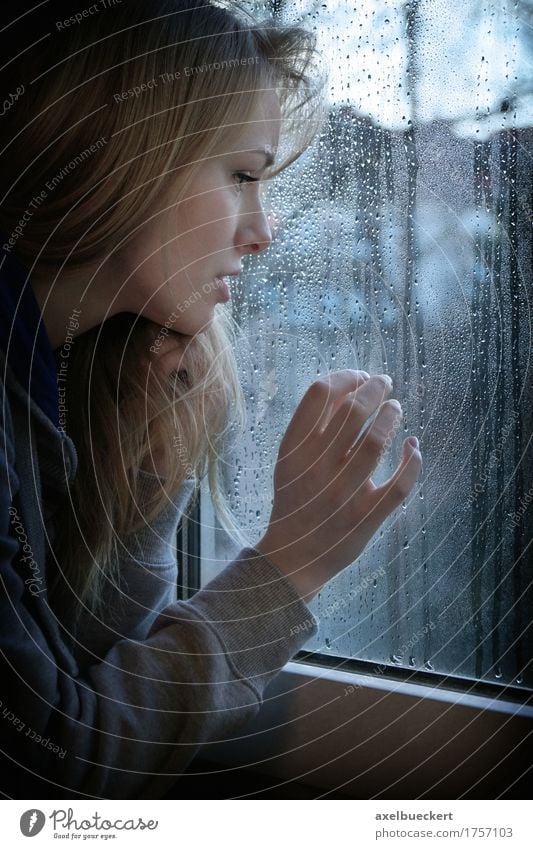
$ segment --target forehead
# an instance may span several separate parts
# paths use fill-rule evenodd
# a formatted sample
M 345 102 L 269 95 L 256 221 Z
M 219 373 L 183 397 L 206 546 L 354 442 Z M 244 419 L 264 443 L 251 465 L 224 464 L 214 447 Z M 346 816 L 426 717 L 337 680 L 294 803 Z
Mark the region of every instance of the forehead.
M 252 109 L 243 122 L 228 132 L 223 142 L 224 152 L 240 151 L 249 149 L 268 148 L 274 155 L 279 141 L 280 128 L 282 115 L 278 97 L 274 91 L 259 92 L 255 95 Z

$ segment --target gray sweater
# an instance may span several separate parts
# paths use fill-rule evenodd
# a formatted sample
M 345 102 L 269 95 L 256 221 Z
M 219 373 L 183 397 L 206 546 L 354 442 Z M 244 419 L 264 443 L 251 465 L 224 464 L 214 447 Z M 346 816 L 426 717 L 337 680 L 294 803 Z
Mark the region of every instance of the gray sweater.
M 67 485 L 76 475 L 77 459 L 74 443 L 58 429 L 35 400 L 30 380 L 23 386 L 0 351 L 2 398 L 0 428 L 0 606 L 0 728 L 2 792 L 15 798 L 159 798 L 166 793 L 203 744 L 228 737 L 258 712 L 266 685 L 317 630 L 317 621 L 292 585 L 268 559 L 247 547 L 220 574 L 188 601 L 177 601 L 176 527 L 194 486 L 189 480 L 156 521 L 122 541 L 117 552 L 121 586 L 107 588 L 102 622 L 85 614 L 77 646 L 68 644 L 68 610 L 59 618 L 48 603 L 47 577 L 51 574 L 50 543 Z M 158 477 L 142 472 L 142 503 L 160 483 Z

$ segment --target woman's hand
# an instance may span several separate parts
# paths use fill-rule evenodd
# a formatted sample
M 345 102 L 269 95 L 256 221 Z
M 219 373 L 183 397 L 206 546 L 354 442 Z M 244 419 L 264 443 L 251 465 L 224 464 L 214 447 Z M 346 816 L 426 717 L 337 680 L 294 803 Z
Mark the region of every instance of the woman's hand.
M 270 559 L 292 582 L 302 597 L 308 600 L 329 580 L 357 558 L 386 517 L 407 497 L 419 476 L 422 465 L 417 439 L 404 439 L 401 460 L 393 475 L 383 484 L 376 486 L 371 477 L 399 426 L 402 414 L 398 400 L 386 400 L 392 388 L 390 377 L 383 375 L 370 377 L 364 372 L 343 370 L 331 373 L 311 385 L 300 402 L 281 442 L 274 474 L 274 501 L 267 531 L 255 548 Z M 362 429 L 377 410 L 377 415 L 362 434 Z

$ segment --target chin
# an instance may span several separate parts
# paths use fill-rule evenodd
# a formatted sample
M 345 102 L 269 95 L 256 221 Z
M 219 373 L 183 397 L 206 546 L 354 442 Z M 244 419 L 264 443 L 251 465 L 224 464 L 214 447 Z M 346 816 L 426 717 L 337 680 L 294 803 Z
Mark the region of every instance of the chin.
M 212 312 L 198 321 L 182 321 L 178 318 L 174 323 L 168 319 L 160 325 L 165 326 L 170 330 L 182 336 L 191 339 L 206 332 L 211 326 L 216 315 Z

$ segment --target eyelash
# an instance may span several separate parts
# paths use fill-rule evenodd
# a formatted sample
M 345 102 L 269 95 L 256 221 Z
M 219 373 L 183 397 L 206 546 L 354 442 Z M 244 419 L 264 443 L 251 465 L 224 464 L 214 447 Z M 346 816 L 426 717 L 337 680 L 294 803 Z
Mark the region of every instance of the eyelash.
M 245 183 L 258 182 L 260 178 L 255 178 L 243 172 L 235 172 L 233 177 L 238 180 L 237 186 L 240 192 L 242 187 Z

